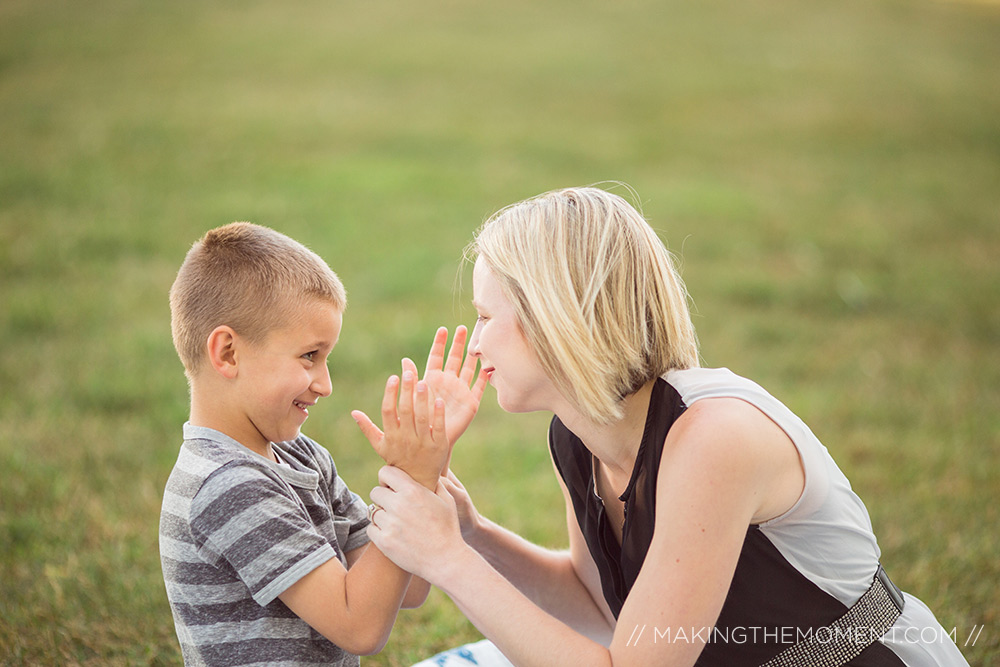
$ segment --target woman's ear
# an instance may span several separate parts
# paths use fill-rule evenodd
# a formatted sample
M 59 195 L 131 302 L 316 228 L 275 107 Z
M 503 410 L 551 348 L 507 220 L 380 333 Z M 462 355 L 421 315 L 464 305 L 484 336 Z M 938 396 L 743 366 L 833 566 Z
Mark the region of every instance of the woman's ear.
M 224 325 L 219 325 L 209 335 L 207 341 L 208 356 L 211 367 L 218 373 L 228 379 L 236 378 L 238 365 L 236 345 L 237 341 L 237 335 L 231 327 Z

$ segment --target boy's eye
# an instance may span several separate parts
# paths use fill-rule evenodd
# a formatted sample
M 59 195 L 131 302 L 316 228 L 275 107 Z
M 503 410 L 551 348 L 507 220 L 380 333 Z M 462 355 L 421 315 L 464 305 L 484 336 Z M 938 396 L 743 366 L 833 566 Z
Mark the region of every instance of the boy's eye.
M 318 353 L 315 351 L 311 351 L 301 356 L 304 358 L 309 361 L 313 361 L 315 356 Z

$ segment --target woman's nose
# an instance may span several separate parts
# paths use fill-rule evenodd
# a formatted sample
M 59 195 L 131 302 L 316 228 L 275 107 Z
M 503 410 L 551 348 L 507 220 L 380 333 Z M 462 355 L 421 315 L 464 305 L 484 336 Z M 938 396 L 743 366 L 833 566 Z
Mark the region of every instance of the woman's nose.
M 482 322 L 478 319 L 472 331 L 472 334 L 468 346 L 468 353 L 477 358 L 481 356 L 481 351 L 479 345 Z

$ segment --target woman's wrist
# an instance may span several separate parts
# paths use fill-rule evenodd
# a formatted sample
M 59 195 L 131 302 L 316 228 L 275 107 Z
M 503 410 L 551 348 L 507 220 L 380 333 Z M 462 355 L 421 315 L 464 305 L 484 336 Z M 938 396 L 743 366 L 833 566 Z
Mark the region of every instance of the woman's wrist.
M 478 565 L 489 566 L 471 545 L 463 543 L 436 564 L 435 571 L 428 573 L 427 581 L 449 594 L 453 593 L 453 588 L 461 586 L 461 581 L 472 573 Z
M 462 537 L 469 546 L 477 552 L 482 552 L 495 537 L 495 533 L 497 526 L 490 520 L 476 513 L 467 520 L 466 524 L 462 526 Z

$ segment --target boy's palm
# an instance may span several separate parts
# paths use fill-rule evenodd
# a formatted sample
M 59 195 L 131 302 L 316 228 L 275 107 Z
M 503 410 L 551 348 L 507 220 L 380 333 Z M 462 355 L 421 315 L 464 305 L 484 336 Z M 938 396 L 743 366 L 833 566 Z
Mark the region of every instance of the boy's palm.
M 404 369 L 401 382 L 396 376 L 391 376 L 387 382 L 381 410 L 384 432 L 377 427 L 365 413 L 353 410 L 352 415 L 376 452 L 388 464 L 404 470 L 417 482 L 431 489 L 435 489 L 439 478 L 450 458 L 451 447 L 445 436 L 445 402 L 428 398 L 430 392 L 425 382 L 416 382 L 416 373 Z

